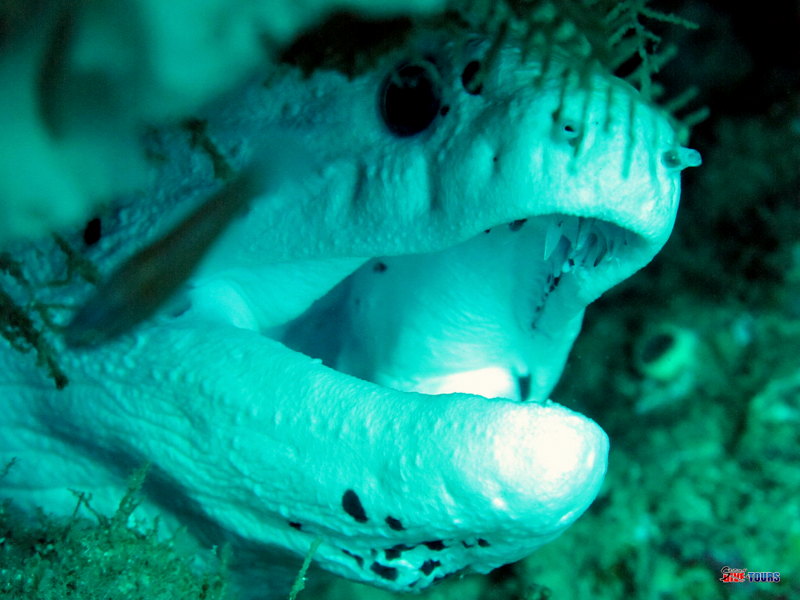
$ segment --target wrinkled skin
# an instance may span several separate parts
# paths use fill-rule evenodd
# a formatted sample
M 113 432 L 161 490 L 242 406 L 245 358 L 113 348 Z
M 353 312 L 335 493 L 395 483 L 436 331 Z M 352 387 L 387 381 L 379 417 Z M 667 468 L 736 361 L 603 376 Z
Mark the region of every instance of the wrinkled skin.
M 231 542 L 244 593 L 263 592 L 259 578 L 275 583 L 276 556 L 302 555 L 318 537 L 315 563 L 337 574 L 396 590 L 417 590 L 464 568 L 482 572 L 521 558 L 564 531 L 594 500 L 605 473 L 608 441 L 596 423 L 548 400 L 590 301 L 649 262 L 670 234 L 679 200 L 679 170 L 697 160 L 690 150 L 680 149 L 668 121 L 626 85 L 600 73 L 568 85 L 561 103 L 561 65 L 534 86 L 539 64 L 532 58 L 524 65 L 512 43 L 502 51 L 477 95 L 466 92 L 460 78 L 465 65 L 485 54 L 486 42 L 422 32 L 404 49 L 386 57 L 375 69 L 352 80 L 323 70 L 306 79 L 291 69 L 278 70 L 209 108 L 207 133 L 235 170 L 261 161 L 264 191 L 230 227 L 186 286 L 160 315 L 116 341 L 92 349 L 61 350 L 59 360 L 71 383 L 57 392 L 28 357 L 6 349 L 1 355 L 6 416 L 0 426 L 0 460 L 18 458 L 2 485 L 20 505 L 69 513 L 75 504 L 68 488 L 92 491 L 96 509 L 113 508 L 132 468 L 152 463 L 143 510 L 163 515 L 169 525 L 184 525 L 203 545 Z M 104 217 L 104 236 L 85 252 L 105 273 L 220 186 L 207 152 L 192 144 L 186 130 L 162 131 L 151 143 L 151 152 L 164 157 L 155 188 Z M 419 134 L 399 138 L 386 128 L 379 109 L 379 92 L 396 65 L 428 56 L 440 80 L 443 111 Z M 29 250 L 27 265 L 45 281 L 58 269 L 57 253 Z M 46 288 L 50 301 L 77 304 L 91 292 L 87 285 Z

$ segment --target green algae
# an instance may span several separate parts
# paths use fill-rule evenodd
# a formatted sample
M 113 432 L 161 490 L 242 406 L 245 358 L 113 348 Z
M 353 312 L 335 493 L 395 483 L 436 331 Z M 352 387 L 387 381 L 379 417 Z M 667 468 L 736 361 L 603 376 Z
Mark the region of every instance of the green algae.
M 0 502 L 0 597 L 12 600 L 154 600 L 223 600 L 226 596 L 226 558 L 223 553 L 208 553 L 205 559 L 216 564 L 215 569 L 199 571 L 193 563 L 195 558 L 178 550 L 177 536 L 166 540 L 159 537 L 157 521 L 134 524 L 133 514 L 139 503 L 138 493 L 144 479 L 145 469 L 141 469 L 132 477 L 127 491 L 114 514 L 109 517 L 93 511 L 87 494 L 77 493 L 75 513 L 70 517 L 53 517 L 41 511 L 33 520 L 15 510 L 12 500 Z M 81 508 L 93 515 L 92 519 L 78 515 Z

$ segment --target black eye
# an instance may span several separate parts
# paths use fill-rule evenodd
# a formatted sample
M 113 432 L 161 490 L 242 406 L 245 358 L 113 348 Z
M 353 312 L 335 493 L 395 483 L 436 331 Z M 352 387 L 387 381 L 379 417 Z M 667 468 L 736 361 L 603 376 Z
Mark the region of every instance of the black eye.
M 391 132 L 400 137 L 406 137 L 416 135 L 429 127 L 439 113 L 441 105 L 441 89 L 438 74 L 434 65 L 428 62 L 403 64 L 385 79 L 383 84 L 380 99 L 381 116 Z

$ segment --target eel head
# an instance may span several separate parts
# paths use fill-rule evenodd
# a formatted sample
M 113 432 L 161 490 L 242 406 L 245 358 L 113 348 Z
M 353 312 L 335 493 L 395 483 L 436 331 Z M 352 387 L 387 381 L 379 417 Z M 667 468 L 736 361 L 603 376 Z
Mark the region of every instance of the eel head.
M 71 383 L 59 393 L 31 383 L 35 374 L 14 383 L 19 393 L 2 428 L 3 454 L 21 458 L 6 482 L 20 487 L 18 497 L 71 511 L 72 497 L 63 488 L 106 490 L 109 499 L 124 487 L 124 469 L 146 460 L 154 466 L 147 492 L 149 506 L 210 543 L 233 542 L 243 572 L 264 569 L 259 547 L 302 554 L 319 538 L 315 561 L 332 572 L 395 590 L 419 590 L 444 576 L 466 569 L 484 572 L 525 556 L 563 531 L 596 498 L 606 469 L 607 437 L 594 422 L 549 400 L 589 302 L 648 263 L 667 240 L 678 208 L 680 169 L 699 163 L 697 152 L 681 147 L 669 119 L 624 83 L 604 73 L 572 68 L 566 60 L 526 58 L 513 42 L 498 48 L 471 36 L 420 32 L 405 48 L 386 55 L 372 70 L 352 78 L 322 69 L 308 77 L 288 68 L 238 91 L 203 114 L 203 144 L 180 130 L 162 132 L 152 143 L 166 157 L 155 192 L 115 211 L 90 255 L 99 265 L 112 264 L 115 252 L 149 236 L 174 205 L 195 202 L 220 186 L 214 167 L 222 155 L 234 172 L 258 161 L 282 165 L 268 170 L 271 184 L 227 230 L 169 307 L 130 334 L 98 348 L 62 351 Z M 81 298 L 86 291 L 52 290 L 63 303 Z M 23 469 L 24 458 L 37 465 L 37 475 Z M 139 289 L 115 290 L 135 298 Z

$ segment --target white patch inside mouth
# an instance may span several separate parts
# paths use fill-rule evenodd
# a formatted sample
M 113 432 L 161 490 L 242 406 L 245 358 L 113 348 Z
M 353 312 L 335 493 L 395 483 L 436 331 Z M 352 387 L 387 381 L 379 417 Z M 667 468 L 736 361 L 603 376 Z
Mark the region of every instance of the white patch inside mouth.
M 471 394 L 492 398 L 498 397 L 511 399 L 517 397 L 518 391 L 517 379 L 513 377 L 507 368 L 495 366 L 488 367 L 444 375 L 440 377 L 430 377 L 414 391 L 429 394 L 441 394 L 458 393 L 469 389 Z

